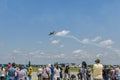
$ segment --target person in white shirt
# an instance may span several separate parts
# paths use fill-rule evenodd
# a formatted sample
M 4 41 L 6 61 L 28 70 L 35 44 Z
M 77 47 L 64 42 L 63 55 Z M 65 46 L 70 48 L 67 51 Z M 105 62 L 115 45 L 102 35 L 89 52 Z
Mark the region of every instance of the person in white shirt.
M 103 70 L 103 66 L 104 65 L 100 64 L 100 60 L 98 58 L 97 60 L 96 58 L 95 63 L 93 66 L 93 79 L 96 80 L 102 80 L 103 78 L 102 72 Z
M 43 68 L 40 66 L 38 69 L 37 73 L 38 79 L 38 80 L 42 80 L 42 76 Z
M 3 66 L 2 66 L 0 70 L 0 80 L 5 80 L 5 70 Z
M 54 70 L 54 80 L 60 80 L 60 68 L 58 64 Z

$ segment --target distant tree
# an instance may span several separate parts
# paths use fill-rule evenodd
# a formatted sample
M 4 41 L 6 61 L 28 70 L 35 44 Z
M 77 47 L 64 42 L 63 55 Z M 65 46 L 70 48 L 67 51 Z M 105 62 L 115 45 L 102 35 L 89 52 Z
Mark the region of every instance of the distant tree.
M 54 66 L 57 66 L 58 64 L 58 62 L 56 62 L 55 61 Z
M 31 66 L 31 62 L 29 61 L 28 63 L 28 67 L 30 67 Z

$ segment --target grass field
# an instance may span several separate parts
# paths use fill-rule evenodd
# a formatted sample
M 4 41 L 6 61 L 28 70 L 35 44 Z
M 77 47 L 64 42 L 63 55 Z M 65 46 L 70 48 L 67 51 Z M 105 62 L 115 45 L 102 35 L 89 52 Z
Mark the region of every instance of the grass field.
M 70 70 L 72 72 L 76 72 L 80 69 L 76 67 L 75 67 L 71 67 Z M 32 67 L 34 73 L 35 72 L 37 71 L 39 67 Z M 64 71 L 64 69 L 66 68 L 62 67 L 63 71 Z

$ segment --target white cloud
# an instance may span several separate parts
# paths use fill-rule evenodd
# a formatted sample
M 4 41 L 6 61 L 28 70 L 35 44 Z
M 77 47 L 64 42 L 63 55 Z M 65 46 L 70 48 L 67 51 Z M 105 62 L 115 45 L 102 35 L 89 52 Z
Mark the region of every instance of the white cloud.
M 95 56 L 98 58 L 100 58 L 103 54 L 100 53 Z
M 115 43 L 111 40 L 103 40 L 105 41 L 101 41 L 100 44 L 102 46 L 109 46 Z
M 50 57 L 54 58 L 52 57 L 57 58 L 65 58 L 65 54 L 55 54 Z
M 40 58 L 49 60 L 50 59 L 55 59 L 58 58 L 56 59 L 61 58 L 65 58 L 65 54 L 60 53 L 62 54 L 58 53 L 60 54 L 56 53 L 58 54 L 50 53 L 46 53 L 42 51 L 37 50 L 35 51 L 29 52 L 29 57 L 28 55 L 29 58 L 32 57 L 32 59 L 36 59 Z
M 59 42 L 59 40 L 54 40 L 50 42 L 53 44 L 58 44 Z
M 104 52 L 96 54 L 96 57 L 99 58 L 104 58 L 108 57 L 110 53 L 108 54 L 107 52 Z
M 102 38 L 99 36 L 96 37 L 91 41 L 95 42 L 100 41 Z
M 17 53 L 18 54 L 23 53 L 25 52 L 21 49 L 20 48 L 13 50 L 13 53 Z
M 119 56 L 120 56 L 120 50 L 112 47 L 108 48 L 110 49 L 114 52 Z
M 120 53 L 120 50 L 113 50 L 116 51 L 118 53 Z
M 46 54 L 44 52 L 40 52 L 41 56 L 42 55 Z
M 59 36 L 67 36 L 65 35 L 69 34 L 70 31 L 66 30 L 62 30 L 64 31 L 58 32 L 54 35 Z
M 63 48 L 64 46 L 65 45 L 60 45 L 60 48 Z
M 21 53 L 21 51 L 17 50 L 13 50 L 14 53 Z
M 34 52 L 29 52 L 29 55 L 34 55 Z
M 87 39 L 83 39 L 81 42 L 84 44 L 86 44 L 90 42 L 90 40 L 86 38 Z
M 45 53 L 39 50 L 37 50 L 35 51 L 29 52 L 30 55 L 38 54 Z
M 72 52 L 74 53 L 81 53 L 83 51 L 79 49 L 74 51 Z
M 37 50 L 35 51 L 29 52 L 28 56 L 29 58 L 32 57 L 32 59 L 39 58 L 43 58 L 48 55 L 44 52 L 39 50 Z
M 89 57 L 89 56 L 86 51 L 84 51 L 79 49 L 74 51 L 73 50 L 73 54 L 75 57 L 79 57 L 84 58 Z

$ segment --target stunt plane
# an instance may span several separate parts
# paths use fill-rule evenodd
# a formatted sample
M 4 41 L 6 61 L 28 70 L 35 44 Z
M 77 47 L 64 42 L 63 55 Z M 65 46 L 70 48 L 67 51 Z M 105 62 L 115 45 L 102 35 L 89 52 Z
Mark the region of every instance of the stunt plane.
M 54 35 L 58 32 L 52 31 L 54 32 L 50 32 L 49 35 Z

